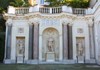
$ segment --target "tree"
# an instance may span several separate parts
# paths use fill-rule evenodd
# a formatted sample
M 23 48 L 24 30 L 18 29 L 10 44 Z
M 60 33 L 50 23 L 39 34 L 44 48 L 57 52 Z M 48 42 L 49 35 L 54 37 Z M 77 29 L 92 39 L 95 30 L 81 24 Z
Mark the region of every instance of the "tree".
M 48 6 L 52 6 L 50 7 L 54 6 L 57 7 L 55 6 L 60 6 L 61 2 L 60 4 L 61 0 L 47 0 L 45 1 L 50 3 L 49 4 Z
M 15 7 L 25 7 L 30 6 L 29 2 L 26 0 L 15 0 L 12 2 L 10 2 L 10 6 L 11 5 Z
M 46 2 L 49 2 L 49 6 L 60 6 L 65 5 L 70 6 L 74 8 L 87 8 L 89 5 L 90 0 L 46 0 Z
M 13 0 L 0 0 L 0 13 L 3 13 L 3 11 L 6 11 L 8 6 L 11 1 L 15 1 Z

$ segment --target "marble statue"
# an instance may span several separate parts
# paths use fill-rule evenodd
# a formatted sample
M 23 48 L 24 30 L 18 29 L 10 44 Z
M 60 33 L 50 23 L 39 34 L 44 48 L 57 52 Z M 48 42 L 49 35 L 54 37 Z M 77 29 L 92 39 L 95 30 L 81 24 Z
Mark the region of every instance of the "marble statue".
M 18 52 L 19 54 L 23 54 L 24 52 L 24 41 L 22 40 L 18 40 L 17 46 L 18 48 Z
M 78 43 L 78 55 L 81 56 L 83 55 L 83 47 L 81 43 Z
M 54 39 L 50 37 L 48 40 L 48 41 L 47 45 L 48 49 L 49 52 L 53 52 L 54 50 Z

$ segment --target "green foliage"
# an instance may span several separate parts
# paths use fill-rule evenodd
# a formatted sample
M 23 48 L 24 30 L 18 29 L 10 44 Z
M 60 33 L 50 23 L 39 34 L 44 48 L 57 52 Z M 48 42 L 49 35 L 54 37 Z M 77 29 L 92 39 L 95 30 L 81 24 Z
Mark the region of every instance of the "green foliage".
M 14 1 L 12 0 L 0 0 L 0 13 L 4 13 L 2 12 L 8 9 L 7 8 L 9 4 L 9 2 Z
M 10 2 L 10 6 L 11 5 L 15 7 L 26 7 L 30 6 L 30 5 L 27 0 L 14 0 L 14 2 Z
M 50 7 L 55 6 L 55 7 L 59 5 L 60 5 L 60 1 L 56 0 L 46 0 L 46 2 L 49 2 L 49 6 L 52 6 Z
M 0 9 L 0 13 L 3 13 L 4 10 L 1 6 Z
M 0 15 L 1 19 L 0 17 L 0 32 L 5 32 L 5 27 L 6 29 L 5 25 L 5 22 L 7 21 L 4 20 L 2 15 Z
M 60 6 L 65 5 L 70 6 L 74 8 L 87 8 L 89 5 L 90 0 L 47 0 L 45 1 L 51 3 L 48 5 L 52 7 L 53 6 Z
M 5 43 L 5 33 L 4 32 L 0 32 L 0 62 L 3 62 L 4 56 Z

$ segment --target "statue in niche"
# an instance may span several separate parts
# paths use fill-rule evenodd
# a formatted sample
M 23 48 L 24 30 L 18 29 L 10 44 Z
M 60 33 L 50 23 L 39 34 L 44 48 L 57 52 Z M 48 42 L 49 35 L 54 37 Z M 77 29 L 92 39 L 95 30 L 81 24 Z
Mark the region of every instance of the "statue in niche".
M 78 55 L 81 56 L 83 55 L 83 47 L 81 43 L 78 43 Z
M 53 52 L 54 50 L 54 39 L 51 37 L 48 39 L 47 46 L 49 52 Z
M 17 44 L 18 46 L 18 52 L 19 54 L 23 54 L 24 52 L 24 42 L 21 40 L 19 40 Z

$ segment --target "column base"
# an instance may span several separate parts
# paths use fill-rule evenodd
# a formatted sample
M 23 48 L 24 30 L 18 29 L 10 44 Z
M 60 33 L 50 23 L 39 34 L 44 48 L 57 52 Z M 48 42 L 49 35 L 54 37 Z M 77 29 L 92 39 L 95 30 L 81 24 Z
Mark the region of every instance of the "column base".
M 13 64 L 17 62 L 14 60 L 8 59 L 4 59 L 4 63 L 7 64 Z
M 25 63 L 28 64 L 39 64 L 39 61 L 37 60 L 25 60 Z
M 75 64 L 76 63 L 75 60 L 63 60 L 63 64 Z
M 93 64 L 97 62 L 96 61 L 95 59 L 87 59 L 86 58 L 85 63 L 89 63 Z
M 96 60 L 96 64 L 100 65 L 100 60 Z
M 46 62 L 54 62 L 55 60 L 55 53 L 53 52 L 47 52 L 46 55 Z

